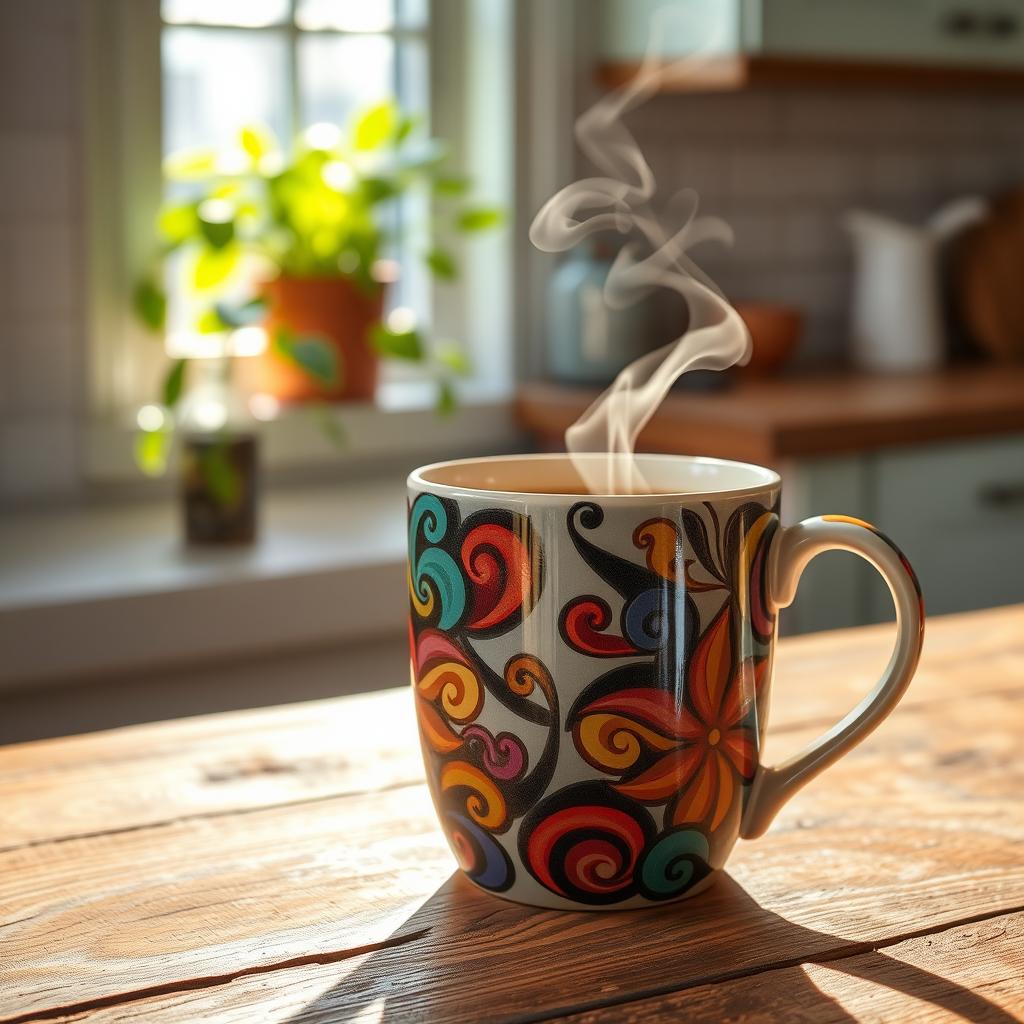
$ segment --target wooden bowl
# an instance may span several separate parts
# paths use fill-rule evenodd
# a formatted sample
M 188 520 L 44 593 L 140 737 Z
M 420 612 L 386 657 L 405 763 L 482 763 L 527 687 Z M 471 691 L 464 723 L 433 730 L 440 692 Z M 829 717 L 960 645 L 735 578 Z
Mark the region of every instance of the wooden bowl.
M 797 308 L 778 304 L 755 302 L 738 302 L 734 307 L 747 327 L 752 339 L 752 352 L 750 360 L 745 366 L 736 366 L 736 371 L 747 377 L 767 377 L 779 373 L 793 355 L 801 337 L 803 325 L 803 312 Z

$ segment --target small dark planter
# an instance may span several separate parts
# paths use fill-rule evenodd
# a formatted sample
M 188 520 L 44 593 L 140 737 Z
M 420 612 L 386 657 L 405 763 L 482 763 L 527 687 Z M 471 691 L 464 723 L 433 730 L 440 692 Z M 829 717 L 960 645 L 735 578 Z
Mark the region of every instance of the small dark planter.
M 189 544 L 207 545 L 252 543 L 256 540 L 259 481 L 258 438 L 251 434 L 238 435 L 196 435 L 185 438 L 182 449 L 182 504 L 185 538 Z

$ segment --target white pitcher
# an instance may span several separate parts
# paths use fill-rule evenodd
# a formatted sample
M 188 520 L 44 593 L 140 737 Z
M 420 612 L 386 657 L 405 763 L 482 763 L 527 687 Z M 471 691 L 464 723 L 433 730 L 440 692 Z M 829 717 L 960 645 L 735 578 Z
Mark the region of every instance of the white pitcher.
M 848 211 L 843 221 L 854 242 L 856 266 L 852 307 L 852 353 L 855 364 L 865 370 L 892 373 L 922 371 L 938 367 L 944 360 L 947 341 L 940 294 L 939 255 L 942 245 L 968 226 L 982 219 L 988 211 L 986 201 L 974 196 L 957 199 L 943 207 L 923 225 L 908 225 L 876 213 L 859 210 Z

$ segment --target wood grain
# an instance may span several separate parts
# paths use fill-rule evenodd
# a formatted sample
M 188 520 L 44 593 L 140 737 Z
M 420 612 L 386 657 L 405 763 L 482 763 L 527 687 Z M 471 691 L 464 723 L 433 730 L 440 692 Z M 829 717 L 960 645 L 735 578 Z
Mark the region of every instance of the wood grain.
M 1024 1018 L 1024 983 L 1021 976 L 1024 914 L 1016 913 L 945 930 L 884 947 L 884 952 L 873 951 L 831 960 L 825 965 L 811 963 L 779 969 L 748 978 L 693 988 L 680 992 L 559 1018 L 560 1024 L 676 1024 L 681 1020 L 727 1022 L 781 1021 L 826 1024 L 852 1021 L 877 1022 L 913 1021 L 917 1024 L 943 1024 L 966 1021 L 1011 1024 Z
M 1024 938 L 1024 914 L 1014 913 L 942 930 L 861 953 L 849 946 L 823 962 L 774 967 L 726 981 L 698 985 L 667 994 L 636 1000 L 616 1000 L 613 991 L 598 992 L 606 1004 L 597 1010 L 548 1019 L 559 1024 L 674 1024 L 680 1021 L 772 1024 L 779 1021 L 824 1024 L 856 1021 L 887 1023 L 912 1020 L 924 1024 L 970 1021 L 1009 1024 L 1024 1017 L 1020 948 Z M 268 1024 L 327 1024 L 338 1021 L 405 1021 L 385 994 L 366 998 L 359 1009 L 349 1003 L 349 1014 L 337 997 L 341 985 L 369 959 L 362 957 L 344 964 L 295 968 L 278 975 L 247 976 L 210 990 L 187 990 L 98 1010 L 74 1018 L 92 1024 L 113 1024 L 142 1020 L 165 1024 L 215 1020 L 219 1024 L 248 1024 L 255 1019 Z
M 196 718 L 0 748 L 0 850 L 58 839 L 134 829 L 194 817 L 212 817 L 258 808 L 384 789 L 421 782 L 423 774 L 408 692 L 401 688 L 386 693 Z M 796 744 L 787 734 L 797 727 L 831 724 L 856 703 L 873 684 L 887 658 L 895 627 L 880 626 L 786 639 L 778 647 L 770 724 L 770 757 L 785 756 Z M 1024 608 L 1009 608 L 929 620 L 923 661 L 903 705 L 908 709 L 961 695 L 967 673 L 979 693 L 1005 691 L 1010 680 L 1024 679 Z
M 499 902 L 455 876 L 423 787 L 417 786 L 211 820 L 187 820 L 147 829 L 27 847 L 0 855 L 0 955 L 6 966 L 2 1020 L 35 1019 L 67 1006 L 82 1014 L 96 1001 L 137 1002 L 151 992 L 150 1020 L 190 1020 L 161 989 L 200 991 L 210 1007 L 201 1020 L 264 1019 L 263 994 L 279 1007 L 284 979 L 267 979 L 318 959 L 327 963 L 309 984 L 335 979 L 311 1002 L 301 985 L 285 1019 L 346 1020 L 381 1002 L 394 1020 L 517 1020 L 650 995 L 767 969 L 787 960 L 830 958 L 977 917 L 1024 909 L 1024 816 L 1018 796 L 1024 786 L 1024 763 L 1019 756 L 1020 713 L 1007 697 L 965 694 L 933 707 L 900 710 L 871 739 L 788 805 L 768 838 L 736 848 L 728 877 L 690 904 L 622 914 L 559 914 Z M 242 1016 L 233 1018 L 209 1000 L 236 998 L 232 977 L 261 977 Z M 564 949 L 572 949 L 571 969 L 552 969 Z M 793 735 L 806 743 L 817 729 Z
M 860 60 L 837 57 L 813 57 L 761 54 L 732 54 L 705 58 L 680 68 L 678 73 L 668 75 L 660 85 L 660 92 L 682 94 L 724 92 L 751 89 L 794 88 L 880 90 L 899 90 L 907 92 L 1009 94 L 1024 92 L 1024 73 L 1018 67 L 996 67 L 981 64 L 967 65 L 930 64 L 907 61 Z M 606 88 L 615 88 L 633 80 L 640 68 L 639 62 L 620 61 L 599 63 L 596 78 Z
M 243 810 L 382 789 L 420 781 L 423 775 L 410 697 L 405 688 L 377 694 L 184 720 L 171 724 L 148 725 L 0 749 L 0 850 L 58 839 L 145 827 L 194 816 L 214 816 Z
M 726 391 L 711 393 L 671 393 L 639 436 L 638 450 L 714 456 L 774 465 L 786 458 L 859 452 L 920 443 L 1024 431 L 1024 366 L 987 365 L 912 376 L 881 377 L 849 374 L 737 382 Z M 530 382 L 516 396 L 518 422 L 547 445 L 563 446 L 564 432 L 597 396 L 597 390 Z

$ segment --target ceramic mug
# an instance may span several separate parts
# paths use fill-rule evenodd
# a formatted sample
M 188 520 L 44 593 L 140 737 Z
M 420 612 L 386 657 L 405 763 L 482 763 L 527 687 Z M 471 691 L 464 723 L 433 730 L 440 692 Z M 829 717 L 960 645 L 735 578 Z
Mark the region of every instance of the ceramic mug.
M 916 576 L 899 550 L 872 526 L 846 516 L 821 516 L 785 529 L 779 525 L 780 477 L 769 469 L 716 459 L 647 455 L 637 457 L 650 493 L 634 495 L 588 495 L 566 455 L 538 455 L 446 462 L 422 468 L 409 476 L 409 582 L 412 678 L 427 778 L 444 832 L 463 872 L 479 887 L 519 902 L 567 910 L 652 906 L 700 892 L 723 866 L 737 838 L 758 838 L 789 796 L 864 738 L 894 708 L 913 675 L 922 645 L 924 612 Z M 801 572 L 813 556 L 833 548 L 855 552 L 877 567 L 893 594 L 898 626 L 896 648 L 882 679 L 858 707 L 804 752 L 777 767 L 761 764 L 778 611 L 792 602 Z

